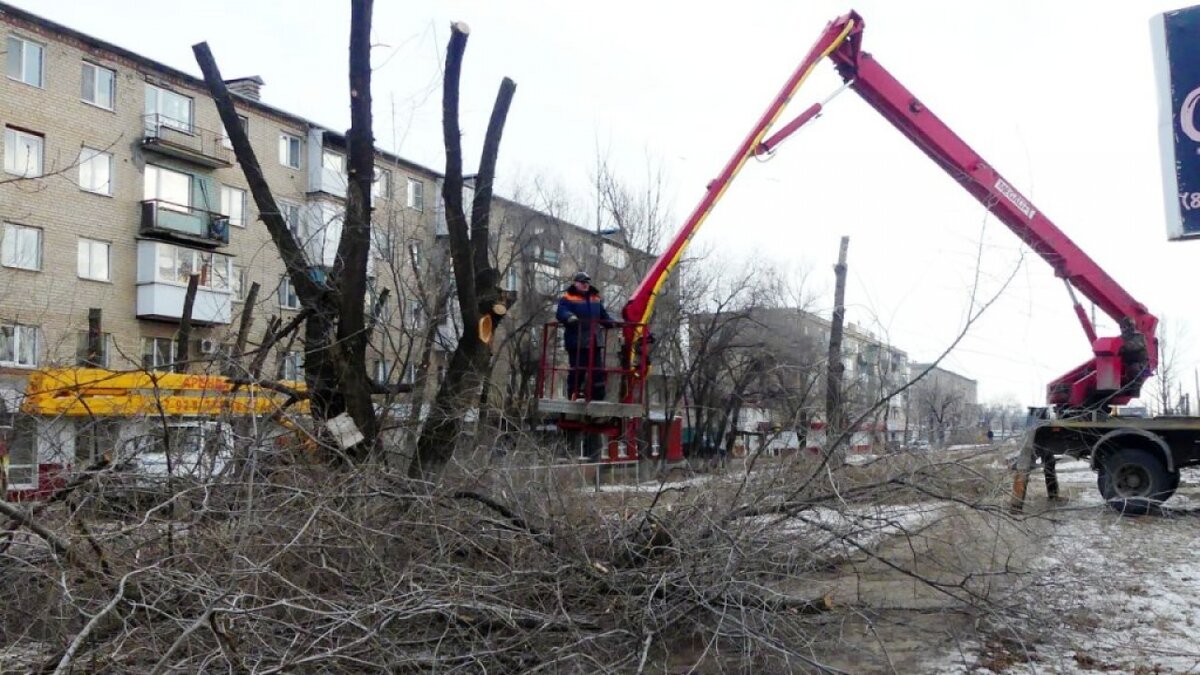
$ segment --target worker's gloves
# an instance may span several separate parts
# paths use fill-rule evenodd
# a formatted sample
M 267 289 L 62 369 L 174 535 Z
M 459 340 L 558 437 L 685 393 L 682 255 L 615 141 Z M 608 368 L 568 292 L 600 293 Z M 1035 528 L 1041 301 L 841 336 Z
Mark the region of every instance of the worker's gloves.
M 570 315 L 565 322 L 565 324 L 570 325 L 577 323 L 579 321 L 578 316 Z

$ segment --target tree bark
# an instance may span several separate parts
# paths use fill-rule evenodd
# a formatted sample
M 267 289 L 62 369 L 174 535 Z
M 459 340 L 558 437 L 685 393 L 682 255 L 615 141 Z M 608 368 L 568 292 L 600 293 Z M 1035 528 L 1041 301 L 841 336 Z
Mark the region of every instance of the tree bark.
M 826 411 L 826 451 L 833 451 L 827 445 L 845 430 L 845 417 L 842 398 L 842 390 L 844 366 L 842 360 L 842 345 L 845 310 L 844 301 L 847 270 L 847 254 L 849 238 L 845 236 L 841 238 L 838 262 L 834 268 L 836 280 L 834 306 L 832 317 L 827 362 Z
M 234 375 L 236 370 L 240 367 L 246 344 L 249 338 L 249 333 L 252 326 L 254 309 L 260 289 L 259 282 L 253 282 L 244 300 L 239 325 L 239 329 L 233 351 L 230 358 L 227 374 Z
M 421 434 L 408 473 L 412 478 L 434 481 L 452 457 L 465 414 L 474 404 L 490 363 L 489 345 L 480 336 L 480 319 L 485 318 L 494 326 L 505 312 L 492 310 L 502 299 L 499 275 L 490 265 L 488 255 L 488 216 L 490 212 L 494 171 L 507 114 L 516 85 L 506 77 L 496 98 L 485 139 L 475 199 L 472 206 L 475 228 L 471 232 L 463 209 L 462 192 L 463 187 L 461 133 L 458 118 L 461 68 L 469 31 L 465 24 L 454 23 L 447 51 L 443 91 L 443 133 L 446 152 L 446 167 L 443 194 L 451 258 L 462 324 L 462 332 Z
M 471 239 L 474 250 L 473 262 L 476 272 L 491 268 L 489 253 L 490 221 L 490 209 L 493 192 L 494 177 L 502 132 L 516 87 L 515 82 L 507 77 L 502 80 L 489 122 L 482 151 L 480 167 L 476 178 L 475 193 L 472 207 L 471 226 Z
M 346 410 L 367 440 L 349 452 L 351 459 L 362 460 L 372 451 L 377 432 L 377 421 L 371 396 L 372 384 L 367 371 L 366 356 L 369 338 L 364 312 L 371 239 L 371 197 L 374 178 L 375 151 L 373 134 L 370 50 L 370 35 L 373 0 L 352 0 L 349 71 L 351 105 L 351 128 L 347 137 L 348 151 L 348 183 L 346 213 L 337 255 L 331 277 L 338 286 L 340 303 L 337 326 L 337 361 L 342 392 Z
M 184 302 L 177 339 L 176 360 L 178 364 L 177 371 L 185 373 L 189 371 L 191 331 L 192 323 L 192 315 L 200 277 L 200 274 L 190 274 L 185 294 Z
M 366 440 L 348 455 L 352 459 L 364 457 L 374 445 L 377 425 L 370 396 L 371 388 L 365 365 L 366 344 L 364 310 L 366 264 L 370 249 L 370 200 L 374 155 L 370 108 L 370 52 L 371 0 L 352 1 L 350 58 L 352 127 L 346 138 L 350 147 L 350 181 L 345 222 L 334 268 L 329 275 L 309 274 L 314 268 L 279 210 L 214 59 L 206 43 L 194 44 L 193 50 L 262 219 L 284 263 L 290 281 L 305 311 L 305 377 L 313 416 L 319 423 L 348 411 Z

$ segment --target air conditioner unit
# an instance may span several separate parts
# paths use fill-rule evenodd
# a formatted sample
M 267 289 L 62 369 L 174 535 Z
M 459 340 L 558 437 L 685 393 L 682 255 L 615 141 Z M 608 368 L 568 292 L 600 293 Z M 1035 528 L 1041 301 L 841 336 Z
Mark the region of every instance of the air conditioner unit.
M 217 354 L 220 350 L 221 344 L 215 340 L 209 339 L 200 339 L 198 345 L 198 349 L 199 353 L 208 355 Z

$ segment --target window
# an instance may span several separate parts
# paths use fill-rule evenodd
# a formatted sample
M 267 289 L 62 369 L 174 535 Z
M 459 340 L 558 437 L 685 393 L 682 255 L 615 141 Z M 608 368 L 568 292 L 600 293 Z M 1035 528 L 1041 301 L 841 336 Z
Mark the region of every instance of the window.
M 231 139 L 227 133 L 220 140 L 222 146 L 228 149 L 233 149 L 233 145 Z M 244 132 L 248 135 L 248 118 L 238 114 L 238 120 Z
M 297 169 L 301 167 L 301 156 L 302 142 L 300 138 L 283 132 L 280 136 L 279 160 L 282 165 Z
M 188 284 L 191 274 L 198 274 L 200 278 L 198 284 L 200 288 L 219 291 L 229 291 L 231 284 L 231 258 L 225 255 L 202 251 L 164 243 L 157 243 L 156 281 L 184 285 Z
M 188 211 L 191 204 L 192 192 L 192 176 L 188 174 L 153 165 L 147 164 L 144 176 L 144 200 L 158 200 L 161 207 L 179 211 Z
M 375 255 L 381 259 L 391 261 L 393 256 L 393 234 L 390 228 L 382 224 L 372 223 L 372 242 L 374 246 Z
M 0 365 L 24 367 L 36 367 L 39 348 L 39 336 L 40 330 L 34 326 L 15 324 L 1 324 L 0 329 Z
M 303 354 L 299 351 L 289 351 L 284 354 L 280 364 L 279 379 L 286 381 L 299 381 L 303 379 Z
M 372 187 L 372 197 L 387 199 L 392 196 L 392 175 L 390 170 L 376 167 L 376 177 Z
M 280 201 L 277 203 L 284 221 L 295 236 L 302 239 L 301 227 L 300 208 L 298 204 Z
M 536 260 L 543 262 L 549 265 L 557 266 L 560 261 L 560 253 L 557 243 L 556 245 L 534 244 L 530 249 L 532 257 Z
M 424 314 L 420 300 L 415 297 L 405 297 L 401 309 L 403 313 L 404 319 L 415 325 L 420 325 L 423 321 Z
M 345 156 L 336 152 L 328 150 L 323 150 L 322 157 L 322 163 L 324 168 L 333 171 L 344 174 L 346 170 L 345 163 Z
M 4 151 L 5 159 L 5 172 L 22 177 L 36 177 L 42 175 L 44 138 L 39 135 L 15 129 L 11 127 L 5 127 Z
M 613 268 L 620 269 L 625 268 L 628 262 L 626 251 L 621 247 L 605 242 L 604 242 L 601 249 L 603 262 Z
M 246 207 L 246 199 L 247 195 L 245 190 L 228 186 L 222 186 L 221 191 L 221 213 L 227 216 L 231 225 L 241 227 L 245 227 L 246 223 L 245 215 Z
M 402 377 L 401 382 L 405 384 L 414 384 L 416 380 L 416 364 L 410 361 L 405 368 Z
M 279 288 L 279 303 L 282 308 L 293 309 L 300 309 L 301 305 L 297 294 L 292 286 L 290 279 L 285 275 L 281 280 Z
M 148 122 L 153 129 L 161 125 L 166 126 L 188 133 L 192 132 L 193 116 L 193 102 L 191 98 L 147 83 L 144 110 Z
M 110 281 L 110 244 L 106 242 L 83 238 L 79 238 L 78 243 L 77 263 L 78 261 L 77 273 L 80 278 L 101 281 Z
M 113 452 L 119 443 L 121 420 L 105 417 L 90 417 L 78 420 L 75 424 L 75 459 L 79 469 L 86 469 L 102 459 L 106 454 L 110 454 L 110 459 L 116 459 Z
M 94 355 L 89 355 L 88 331 L 77 331 L 76 363 L 81 366 L 89 366 L 107 368 L 109 364 L 110 347 L 112 338 L 110 333 L 101 333 L 97 346 L 99 351 Z
M 409 264 L 416 268 L 420 268 L 422 260 L 422 249 L 420 241 L 413 240 L 408 243 Z
M 38 87 L 43 87 L 43 45 L 13 36 L 8 36 L 6 45 L 7 57 L 7 77 Z
M 237 302 L 244 301 L 247 287 L 246 280 L 246 271 L 244 267 L 237 265 L 231 265 L 231 288 L 233 295 L 233 301 Z
M 421 181 L 409 178 L 407 184 L 407 206 L 418 211 L 423 211 L 424 207 L 423 190 L 424 185 Z
M 533 281 L 535 290 L 539 293 L 549 295 L 557 293 L 561 287 L 558 268 L 539 263 L 534 265 L 533 274 Z
M 142 367 L 147 370 L 173 370 L 177 355 L 177 346 L 174 338 L 166 337 L 148 337 L 143 339 Z
M 4 223 L 3 239 L 0 243 L 0 262 L 3 266 L 37 271 L 41 269 L 42 247 L 42 231 L 38 229 L 9 223 Z
M 9 489 L 31 489 L 37 487 L 38 465 L 37 449 L 38 445 L 37 430 L 37 420 L 29 416 L 18 416 L 14 422 L 8 440 L 9 461 L 7 476 Z
M 81 86 L 81 96 L 83 101 L 110 110 L 114 108 L 115 97 L 116 75 L 115 71 L 89 62 L 84 61 L 82 65 Z
M 386 302 L 390 297 L 381 297 L 381 293 L 378 289 L 375 277 L 371 276 L 367 280 L 367 292 L 364 299 L 364 311 L 376 322 L 390 323 L 393 317 L 393 312 L 392 303 Z
M 201 267 L 201 274 L 200 287 L 218 291 L 230 291 L 232 286 L 232 259 L 224 255 L 199 251 L 193 251 L 195 255 L 205 267 Z
M 387 383 L 392 373 L 393 366 L 390 361 L 383 359 L 379 359 L 374 362 L 374 380 L 379 383 L 383 384 Z
M 79 185 L 82 190 L 99 194 L 112 195 L 112 154 L 85 147 L 81 151 L 79 159 Z
M 520 291 L 520 271 L 517 265 L 514 263 L 509 266 L 506 272 L 504 285 L 504 289 L 510 291 Z

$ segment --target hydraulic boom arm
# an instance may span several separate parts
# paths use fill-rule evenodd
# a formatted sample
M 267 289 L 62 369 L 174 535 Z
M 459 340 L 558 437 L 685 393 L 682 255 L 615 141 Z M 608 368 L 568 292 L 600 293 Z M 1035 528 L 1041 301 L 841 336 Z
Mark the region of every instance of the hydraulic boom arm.
M 1097 337 L 1083 309 L 1075 302 L 1076 312 L 1091 343 L 1093 358 L 1048 384 L 1048 402 L 1061 410 L 1090 409 L 1125 403 L 1138 396 L 1142 384 L 1157 366 L 1156 318 L 1115 281 L 1029 201 L 867 53 L 861 50 L 864 22 L 857 13 L 851 12 L 831 22 L 756 128 L 709 190 L 703 201 L 635 293 L 625 311 L 627 321 L 646 321 L 653 304 L 653 298 L 697 227 L 745 160 L 754 154 L 768 152 L 821 112 L 821 103 L 812 106 L 769 138 L 762 139 L 792 94 L 821 58 L 830 57 L 844 81 L 876 110 L 1053 267 L 1055 273 L 1112 317 L 1122 329 L 1119 337 Z

